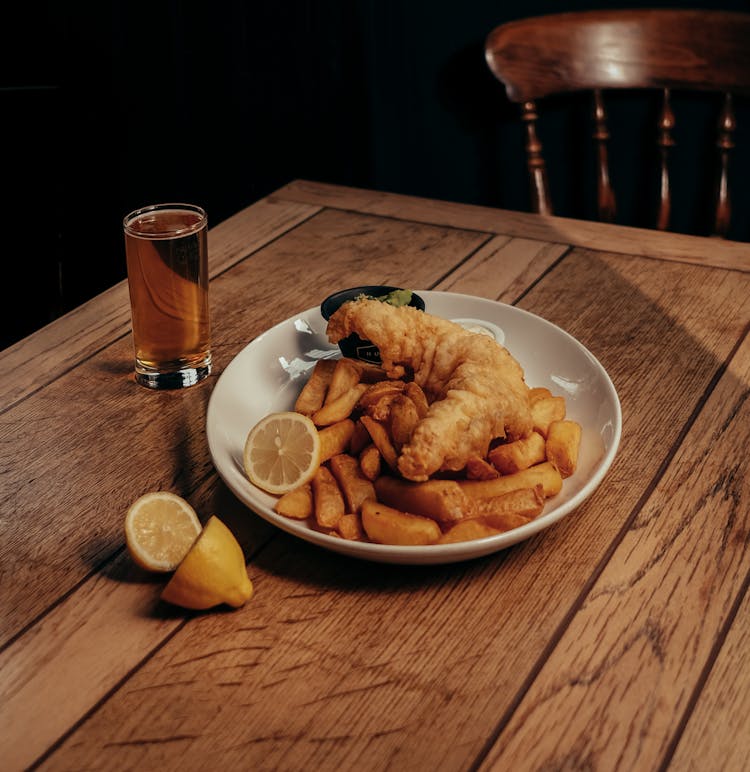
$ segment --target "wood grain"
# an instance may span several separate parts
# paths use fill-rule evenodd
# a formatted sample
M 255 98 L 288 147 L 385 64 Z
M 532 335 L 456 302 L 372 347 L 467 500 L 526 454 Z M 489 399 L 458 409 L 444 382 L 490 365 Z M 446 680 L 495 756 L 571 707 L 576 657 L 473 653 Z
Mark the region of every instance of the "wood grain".
M 464 565 L 423 569 L 371 566 L 334 557 L 283 536 L 272 539 L 251 563 L 256 590 L 255 602 L 235 614 L 207 616 L 182 629 L 47 758 L 48 768 L 100 766 L 116 747 L 118 765 L 158 764 L 168 746 L 170 759 L 211 756 L 217 765 L 250 764 L 264 769 L 315 765 L 382 768 L 384 759 L 393 767 L 463 768 L 480 756 L 498 721 L 512 706 L 584 593 L 588 582 L 628 523 L 643 491 L 632 479 L 656 480 L 723 358 L 729 355 L 745 318 L 727 298 L 733 286 L 724 272 L 573 250 L 523 297 L 522 306 L 548 317 L 565 316 L 568 328 L 593 344 L 618 385 L 627 421 L 622 451 L 603 488 L 572 517 L 533 540 L 497 556 Z M 684 302 L 666 312 L 653 289 L 649 298 L 639 287 L 675 290 Z M 637 379 L 627 375 L 637 352 L 625 356 L 628 343 L 654 364 Z M 600 332 L 614 309 L 628 309 L 621 336 Z M 633 346 L 639 328 L 649 330 L 648 338 Z M 184 704 L 201 705 L 201 710 L 184 711 Z M 672 374 L 685 364 L 680 379 Z
M 143 580 L 142 591 L 138 592 L 125 580 L 130 569 L 128 555 L 121 555 L 108 570 L 85 583 L 73 597 L 64 601 L 51 612 L 38 634 L 26 635 L 23 646 L 10 647 L 0 654 L 0 671 L 7 675 L 0 686 L 0 724 L 4 731 L 3 755 L 6 768 L 23 769 L 33 762 L 54 738 L 63 733 L 119 680 L 135 668 L 158 640 L 162 639 L 182 623 L 181 617 L 155 614 L 160 586 Z M 60 682 L 68 685 L 63 699 L 50 710 L 50 698 L 57 698 L 57 686 Z
M 747 749 L 741 738 L 750 737 L 750 692 L 747 688 L 744 675 L 750 671 L 750 596 L 747 592 L 747 580 L 735 615 L 727 620 L 729 629 L 726 640 L 720 641 L 721 647 L 719 655 L 709 673 L 707 682 L 679 740 L 675 752 L 670 761 L 674 769 L 688 768 L 697 759 L 701 759 L 701 768 L 709 772 L 743 768 L 747 763 Z
M 431 200 L 389 193 L 328 185 L 314 182 L 298 180 L 277 191 L 270 199 L 299 202 L 335 208 L 352 209 L 395 218 L 477 230 L 496 234 L 583 247 L 610 252 L 724 268 L 735 271 L 750 272 L 750 246 L 744 243 L 656 231 L 594 222 Z
M 745 13 L 698 9 L 619 9 L 555 13 L 511 21 L 493 29 L 487 39 L 485 51 L 489 68 L 505 86 L 509 99 L 519 103 L 561 93 L 597 89 L 676 89 L 748 94 L 750 17 Z
M 460 293 L 513 303 L 546 271 L 568 250 L 567 246 L 517 238 L 495 237 L 481 248 L 470 260 L 460 266 L 434 288 L 438 290 Z

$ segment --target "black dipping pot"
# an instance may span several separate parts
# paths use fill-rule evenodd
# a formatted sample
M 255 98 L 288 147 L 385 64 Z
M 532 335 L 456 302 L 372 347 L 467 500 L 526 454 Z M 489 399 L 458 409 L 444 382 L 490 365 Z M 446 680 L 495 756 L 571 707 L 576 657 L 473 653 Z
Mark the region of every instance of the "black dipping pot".
M 325 299 L 321 305 L 321 314 L 327 322 L 333 313 L 344 303 L 362 295 L 377 297 L 388 294 L 393 291 L 402 288 L 384 285 L 367 285 L 342 290 L 331 295 Z M 378 365 L 382 363 L 378 348 L 369 341 L 361 339 L 357 334 L 353 333 L 338 343 L 343 356 Z M 424 299 L 412 292 L 411 302 L 407 305 L 425 311 Z

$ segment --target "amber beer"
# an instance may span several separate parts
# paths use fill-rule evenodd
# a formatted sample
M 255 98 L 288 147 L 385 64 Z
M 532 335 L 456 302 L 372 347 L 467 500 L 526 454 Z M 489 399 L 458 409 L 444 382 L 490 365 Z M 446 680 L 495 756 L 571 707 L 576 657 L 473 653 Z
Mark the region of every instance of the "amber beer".
M 126 216 L 124 222 L 127 268 L 132 316 L 136 381 L 148 387 L 157 389 L 190 386 L 209 375 L 211 364 L 208 290 L 207 244 L 207 219 L 205 211 L 199 207 L 186 204 L 163 204 L 139 209 Z

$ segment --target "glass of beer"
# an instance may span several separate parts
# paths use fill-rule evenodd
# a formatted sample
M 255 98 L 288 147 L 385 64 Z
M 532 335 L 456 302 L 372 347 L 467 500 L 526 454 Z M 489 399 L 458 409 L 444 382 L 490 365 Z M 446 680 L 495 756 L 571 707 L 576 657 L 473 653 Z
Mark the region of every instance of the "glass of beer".
M 152 389 L 172 389 L 190 386 L 204 379 L 211 371 L 207 249 L 207 215 L 201 207 L 188 204 L 175 203 L 149 206 L 133 211 L 123 219 L 135 354 L 135 377 L 137 382 Z

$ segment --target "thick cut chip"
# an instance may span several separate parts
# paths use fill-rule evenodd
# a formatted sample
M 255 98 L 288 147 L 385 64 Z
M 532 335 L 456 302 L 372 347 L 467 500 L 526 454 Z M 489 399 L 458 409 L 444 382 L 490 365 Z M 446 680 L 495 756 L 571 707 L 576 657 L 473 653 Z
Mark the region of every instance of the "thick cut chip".
M 312 479 L 313 507 L 316 522 L 322 528 L 336 528 L 339 521 L 345 513 L 345 504 L 342 492 L 335 478 L 327 467 L 321 465 Z
M 423 545 L 436 543 L 442 534 L 440 528 L 434 520 L 392 508 L 371 500 L 366 500 L 362 506 L 362 524 L 369 538 L 376 543 L 398 545 Z
M 457 481 L 447 480 L 430 480 L 419 483 L 398 479 L 390 476 L 380 476 L 375 482 L 375 487 L 379 500 L 391 507 L 402 508 L 408 512 L 428 517 L 441 523 L 452 523 L 470 515 L 475 503 L 462 489 Z
M 320 429 L 319 432 L 321 443 L 321 452 L 320 463 L 323 463 L 335 455 L 345 452 L 350 443 L 355 431 L 355 422 L 348 418 Z
M 317 360 L 311 374 L 301 391 L 295 403 L 295 411 L 306 415 L 310 415 L 322 407 L 336 366 L 336 360 Z
M 499 534 L 501 531 L 480 520 L 472 519 L 458 522 L 445 532 L 439 539 L 439 543 L 443 544 L 460 542 L 473 540 Z
M 560 396 L 553 396 L 539 399 L 532 403 L 531 408 L 534 430 L 546 438 L 550 424 L 555 421 L 562 420 L 566 417 L 566 406 L 564 398 Z
M 375 490 L 372 482 L 363 475 L 357 459 L 345 454 L 340 454 L 331 458 L 329 463 L 331 472 L 338 483 L 346 504 L 346 512 L 350 514 L 359 512 L 363 501 L 376 498 Z
M 545 498 L 550 498 L 558 494 L 562 488 L 562 478 L 559 471 L 550 463 L 546 461 L 524 470 L 490 480 L 476 481 L 472 480 L 458 482 L 462 490 L 471 498 L 489 498 L 502 495 L 523 488 L 535 488 L 537 484 L 541 485 Z
M 534 431 L 527 437 L 499 445 L 489 452 L 488 459 L 501 474 L 512 474 L 542 462 L 546 459 L 545 439 L 538 431 Z
M 582 427 L 577 422 L 569 420 L 560 420 L 550 423 L 546 443 L 546 452 L 547 458 L 560 472 L 564 479 L 575 472 L 577 465 L 582 432 Z
M 313 512 L 313 497 L 310 483 L 306 483 L 281 496 L 274 506 L 274 510 L 279 514 L 294 519 L 303 520 L 311 516 Z

